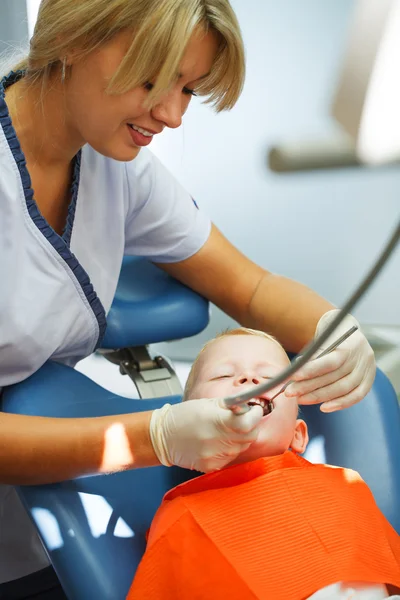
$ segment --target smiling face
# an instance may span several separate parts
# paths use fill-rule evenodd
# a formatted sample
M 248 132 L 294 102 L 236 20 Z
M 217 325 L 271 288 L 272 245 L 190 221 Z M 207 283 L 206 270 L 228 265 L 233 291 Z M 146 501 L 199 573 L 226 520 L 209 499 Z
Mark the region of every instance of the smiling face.
M 200 356 L 195 367 L 192 385 L 187 399 L 204 398 L 219 398 L 235 394 L 247 388 L 264 382 L 281 372 L 290 363 L 287 355 L 276 341 L 257 335 L 225 335 L 210 343 Z M 236 459 L 235 463 L 253 460 L 263 457 L 281 454 L 290 448 L 299 453 L 303 453 L 308 442 L 307 427 L 304 421 L 297 418 L 298 406 L 295 398 L 288 398 L 282 393 L 273 402 L 272 411 L 263 417 L 258 438 L 251 446 Z M 268 392 L 262 397 L 264 401 L 278 392 L 280 386 Z
M 218 50 L 218 42 L 216 34 L 211 30 L 207 33 L 199 28 L 191 39 L 187 47 L 175 82 L 154 107 L 150 108 L 145 105 L 152 82 L 141 88 L 135 88 L 122 94 L 110 94 L 106 92 L 108 85 L 118 69 L 132 41 L 132 33 L 123 32 L 84 58 L 76 61 L 70 56 L 68 60 L 69 74 L 65 82 L 65 96 L 68 124 L 84 142 L 89 144 L 103 155 L 122 161 L 134 160 L 142 147 L 148 145 L 155 134 L 161 133 L 165 127 L 176 128 L 180 126 L 196 87 L 211 70 Z

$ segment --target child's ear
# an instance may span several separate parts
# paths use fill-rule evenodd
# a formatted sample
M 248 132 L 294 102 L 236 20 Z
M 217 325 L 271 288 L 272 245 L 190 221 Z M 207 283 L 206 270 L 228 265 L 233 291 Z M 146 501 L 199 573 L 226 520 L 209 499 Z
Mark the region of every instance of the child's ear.
M 307 425 L 303 419 L 297 419 L 294 433 L 292 441 L 290 447 L 296 452 L 300 454 L 304 453 L 307 446 L 309 440 L 308 431 Z

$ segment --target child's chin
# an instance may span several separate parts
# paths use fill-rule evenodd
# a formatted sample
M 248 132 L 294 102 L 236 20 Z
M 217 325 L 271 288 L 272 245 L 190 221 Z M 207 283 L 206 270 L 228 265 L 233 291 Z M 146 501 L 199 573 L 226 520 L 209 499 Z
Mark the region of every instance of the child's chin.
M 253 461 L 257 460 L 264 457 L 279 453 L 280 452 L 266 452 L 265 448 L 257 447 L 254 444 L 234 459 L 230 465 L 235 465 Z

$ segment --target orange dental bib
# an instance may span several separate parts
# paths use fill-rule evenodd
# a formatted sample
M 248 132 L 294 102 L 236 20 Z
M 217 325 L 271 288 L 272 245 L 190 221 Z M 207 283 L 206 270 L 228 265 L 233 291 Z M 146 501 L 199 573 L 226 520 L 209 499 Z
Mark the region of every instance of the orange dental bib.
M 400 538 L 379 510 L 369 489 L 358 474 L 351 470 L 312 464 L 290 451 L 281 455 L 239 465 L 189 481 L 170 491 L 166 496 L 152 523 L 147 548 L 128 596 L 128 600 L 225 600 L 302 600 L 328 585 L 341 581 L 356 581 L 400 585 Z

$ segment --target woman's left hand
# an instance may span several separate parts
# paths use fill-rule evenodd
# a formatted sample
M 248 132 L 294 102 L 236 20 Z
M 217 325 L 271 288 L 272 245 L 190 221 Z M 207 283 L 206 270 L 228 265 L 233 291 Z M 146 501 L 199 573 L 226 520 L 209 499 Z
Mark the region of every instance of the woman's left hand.
M 376 367 L 374 353 L 366 338 L 359 329 L 333 351 L 329 354 L 319 359 L 312 360 L 294 374 L 292 378 L 295 383 L 289 385 L 285 392 L 288 397 L 297 396 L 299 404 L 314 404 L 321 403 L 321 412 L 331 412 L 345 408 L 357 403 L 364 398 L 371 388 L 375 377 Z M 318 354 L 330 345 L 353 325 L 360 326 L 354 317 L 349 314 L 318 351 Z M 339 312 L 335 309 L 323 314 L 317 326 L 315 338 L 322 333 Z

